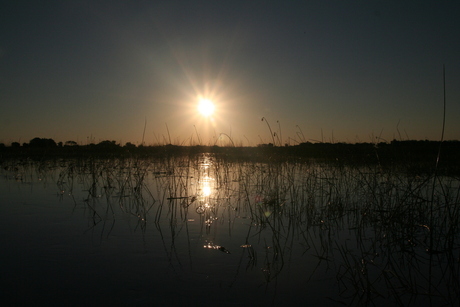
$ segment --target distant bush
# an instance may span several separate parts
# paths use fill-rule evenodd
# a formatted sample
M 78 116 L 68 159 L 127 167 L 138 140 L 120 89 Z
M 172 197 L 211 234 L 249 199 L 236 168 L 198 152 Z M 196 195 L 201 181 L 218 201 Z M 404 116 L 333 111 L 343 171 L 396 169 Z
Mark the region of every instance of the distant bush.
M 57 146 L 56 142 L 52 139 L 40 138 L 36 137 L 29 142 L 29 146 L 32 147 L 57 147 Z
M 124 147 L 128 149 L 132 149 L 136 148 L 136 145 L 131 143 L 132 142 L 127 142 Z
M 102 141 L 96 145 L 98 148 L 109 149 L 113 148 L 118 148 L 120 147 L 117 143 L 116 145 L 116 141 L 112 140 L 113 141 L 105 140 L 103 141 Z

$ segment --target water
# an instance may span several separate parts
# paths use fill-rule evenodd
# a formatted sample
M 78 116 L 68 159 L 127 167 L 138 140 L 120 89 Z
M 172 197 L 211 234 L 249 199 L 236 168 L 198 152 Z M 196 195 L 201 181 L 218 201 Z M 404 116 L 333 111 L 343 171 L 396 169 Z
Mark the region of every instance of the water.
M 81 305 L 85 304 L 126 305 L 218 304 L 223 306 L 260 305 L 365 305 L 369 304 L 450 305 L 458 302 L 459 243 L 458 228 L 445 226 L 458 221 L 458 181 L 448 177 L 436 189 L 435 197 L 440 209 L 429 215 L 431 178 L 412 177 L 390 172 L 384 173 L 372 168 L 356 169 L 304 163 L 283 163 L 227 162 L 210 155 L 198 156 L 137 160 L 75 160 L 48 162 L 17 161 L 4 163 L 1 175 L 0 194 L 1 293 L 3 301 L 10 305 L 26 304 Z M 429 244 L 430 232 L 435 230 L 436 244 Z

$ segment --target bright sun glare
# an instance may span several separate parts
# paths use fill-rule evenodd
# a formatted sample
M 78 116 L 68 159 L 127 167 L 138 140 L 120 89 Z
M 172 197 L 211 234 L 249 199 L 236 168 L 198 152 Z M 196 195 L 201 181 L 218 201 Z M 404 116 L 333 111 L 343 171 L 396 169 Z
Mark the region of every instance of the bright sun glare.
M 203 116 L 207 117 L 211 116 L 214 112 L 215 107 L 214 106 L 213 102 L 207 99 L 201 99 L 199 100 L 198 109 L 199 113 Z

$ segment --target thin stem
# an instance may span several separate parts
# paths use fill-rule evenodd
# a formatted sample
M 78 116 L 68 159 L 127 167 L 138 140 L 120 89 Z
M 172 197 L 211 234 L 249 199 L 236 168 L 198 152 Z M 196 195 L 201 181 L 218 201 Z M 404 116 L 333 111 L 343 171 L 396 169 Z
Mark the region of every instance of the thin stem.
M 264 121 L 266 122 L 270 132 L 271 138 L 272 136 L 273 145 L 276 146 L 275 139 L 274 140 L 274 135 L 271 128 L 269 123 L 265 117 L 262 117 L 262 121 L 266 120 Z
M 144 145 L 144 140 L 146 128 L 147 122 L 146 118 L 145 117 L 145 121 L 143 133 L 141 145 Z

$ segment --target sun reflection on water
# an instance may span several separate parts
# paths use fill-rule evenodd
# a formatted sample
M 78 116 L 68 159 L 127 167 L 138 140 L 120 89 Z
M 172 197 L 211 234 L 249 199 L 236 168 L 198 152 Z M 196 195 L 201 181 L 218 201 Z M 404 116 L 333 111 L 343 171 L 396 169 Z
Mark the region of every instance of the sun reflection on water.
M 198 184 L 199 188 L 198 195 L 201 201 L 207 202 L 212 195 L 215 189 L 215 179 L 211 176 L 211 172 L 212 160 L 208 155 L 203 155 L 203 161 L 199 165 L 199 177 Z
M 207 177 L 203 179 L 201 183 L 202 184 L 201 189 L 201 196 L 206 197 L 207 197 L 211 196 L 212 192 L 211 181 L 212 178 Z
M 197 195 L 198 205 L 196 208 L 196 213 L 200 214 L 202 223 L 206 226 L 206 232 L 209 233 L 211 226 L 214 221 L 218 219 L 217 214 L 217 209 L 218 205 L 216 201 L 217 198 L 215 194 L 216 192 L 216 183 L 215 178 L 212 177 L 212 169 L 211 167 L 213 162 L 209 155 L 203 155 L 198 167 L 198 180 Z

